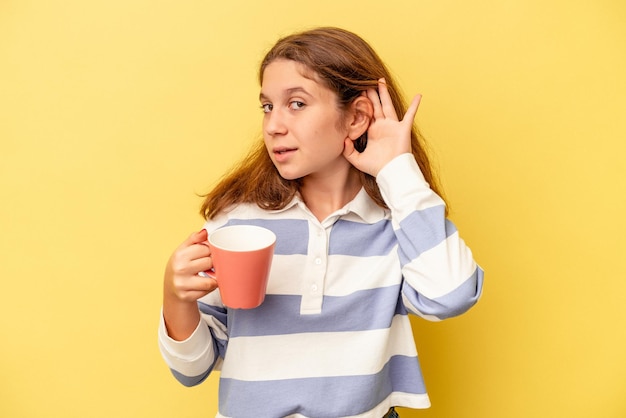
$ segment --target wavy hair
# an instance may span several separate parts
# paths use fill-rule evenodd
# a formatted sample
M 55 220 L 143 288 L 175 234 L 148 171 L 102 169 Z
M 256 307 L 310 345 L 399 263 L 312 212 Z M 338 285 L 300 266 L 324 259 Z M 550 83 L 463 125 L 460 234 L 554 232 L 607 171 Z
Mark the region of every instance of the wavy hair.
M 261 63 L 259 70 L 259 83 L 262 84 L 264 71 L 269 64 L 278 59 L 292 60 L 301 64 L 315 75 L 317 80 L 336 93 L 340 109 L 346 110 L 352 101 L 371 88 L 377 88 L 379 79 L 384 77 L 395 109 L 398 115 L 405 115 L 407 106 L 390 72 L 374 50 L 365 40 L 353 33 L 343 29 L 330 27 L 323 27 L 297 33 L 281 38 L 267 53 Z M 284 208 L 298 191 L 301 183 L 299 179 L 289 180 L 282 178 L 272 162 L 261 138 L 240 162 L 227 172 L 210 192 L 206 194 L 200 212 L 206 219 L 210 219 L 218 213 L 240 203 L 256 203 L 261 209 L 276 210 Z M 439 195 L 443 197 L 425 148 L 425 142 L 414 125 L 411 134 L 411 148 L 418 165 L 431 188 Z M 387 208 L 374 177 L 360 171 L 361 183 L 370 197 L 381 207 Z M 357 150 L 362 151 L 367 143 L 367 132 L 354 143 Z

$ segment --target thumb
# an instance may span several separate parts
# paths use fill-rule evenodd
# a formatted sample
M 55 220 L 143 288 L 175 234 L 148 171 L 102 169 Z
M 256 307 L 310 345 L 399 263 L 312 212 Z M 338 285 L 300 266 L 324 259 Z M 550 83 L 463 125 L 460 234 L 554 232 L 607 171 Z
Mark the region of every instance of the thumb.
M 413 99 L 404 116 L 403 121 L 403 122 L 408 121 L 407 123 L 411 124 L 411 126 L 414 122 L 415 117 L 421 102 L 422 95 L 418 93 Z
M 360 156 L 360 153 L 355 149 L 353 141 L 349 138 L 346 138 L 344 142 L 344 146 L 343 155 L 345 159 L 353 165 L 356 165 Z

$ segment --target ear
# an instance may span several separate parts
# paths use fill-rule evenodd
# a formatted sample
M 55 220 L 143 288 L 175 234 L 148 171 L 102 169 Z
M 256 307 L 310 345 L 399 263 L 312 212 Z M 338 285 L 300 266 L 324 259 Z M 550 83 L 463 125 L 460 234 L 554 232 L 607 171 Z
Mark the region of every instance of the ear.
M 348 136 L 351 140 L 355 140 L 365 133 L 369 127 L 371 121 L 373 117 L 373 106 L 370 100 L 365 95 L 361 95 L 354 100 L 350 105 L 350 117 L 348 127 Z

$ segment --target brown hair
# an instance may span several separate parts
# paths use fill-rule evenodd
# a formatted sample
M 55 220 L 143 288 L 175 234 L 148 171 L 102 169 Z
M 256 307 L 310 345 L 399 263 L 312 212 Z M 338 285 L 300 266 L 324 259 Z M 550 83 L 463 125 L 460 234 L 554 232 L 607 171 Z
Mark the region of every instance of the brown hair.
M 405 114 L 407 107 L 390 73 L 382 61 L 368 43 L 354 33 L 338 28 L 327 27 L 314 29 L 290 35 L 279 40 L 268 52 L 261 63 L 259 73 L 259 81 L 262 85 L 264 69 L 274 60 L 285 59 L 296 61 L 313 72 L 317 79 L 337 94 L 340 108 L 345 110 L 351 102 L 369 88 L 377 88 L 379 78 L 384 78 L 397 114 L 401 116 Z M 287 180 L 281 177 L 271 160 L 263 142 L 259 140 L 248 155 L 220 180 L 220 182 L 206 196 L 200 212 L 207 219 L 235 204 L 244 203 L 254 203 L 263 209 L 276 210 L 285 207 L 299 190 L 300 180 Z M 411 133 L 412 152 L 427 182 L 437 194 L 442 195 L 427 155 L 422 137 L 414 126 Z M 387 207 L 382 197 L 375 178 L 361 171 L 361 181 L 367 193 L 381 207 Z M 362 151 L 365 147 L 367 140 L 367 132 L 354 143 L 357 150 Z

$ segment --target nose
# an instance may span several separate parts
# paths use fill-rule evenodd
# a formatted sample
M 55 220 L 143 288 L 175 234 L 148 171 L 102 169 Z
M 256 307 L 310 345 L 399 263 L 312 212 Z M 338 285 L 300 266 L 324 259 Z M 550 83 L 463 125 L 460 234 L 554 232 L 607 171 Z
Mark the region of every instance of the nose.
M 274 108 L 269 112 L 265 114 L 263 123 L 265 132 L 271 136 L 286 134 L 287 130 L 284 118 L 279 109 Z

